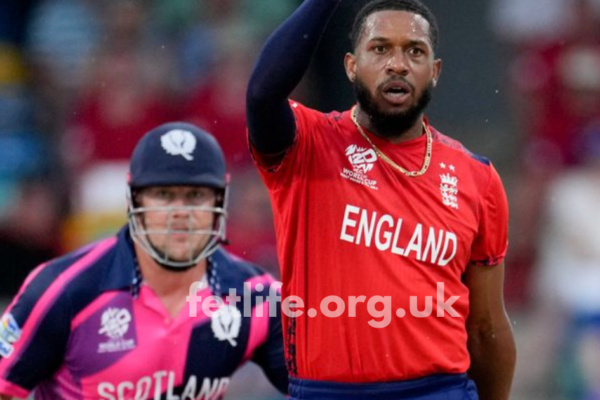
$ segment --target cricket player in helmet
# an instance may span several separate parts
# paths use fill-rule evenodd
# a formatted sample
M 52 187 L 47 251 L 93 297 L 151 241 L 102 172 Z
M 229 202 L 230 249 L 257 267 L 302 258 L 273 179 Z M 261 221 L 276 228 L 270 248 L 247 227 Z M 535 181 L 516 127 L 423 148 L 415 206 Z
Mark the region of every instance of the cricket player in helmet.
M 204 131 L 190 124 L 180 123 L 170 123 L 158 127 L 151 131 L 138 143 L 131 160 L 128 199 L 128 215 L 130 230 L 133 240 L 162 267 L 173 270 L 183 270 L 191 268 L 214 252 L 225 239 L 225 227 L 228 184 L 224 156 L 216 140 Z
M 232 255 L 218 246 L 224 241 L 228 182 L 223 154 L 215 138 L 191 124 L 171 123 L 152 129 L 138 143 L 131 158 L 128 198 L 128 223 L 118 233 L 43 264 L 30 275 L 0 320 L 0 400 L 27 398 L 33 391 L 35 400 L 53 400 L 61 398 L 109 399 L 188 398 L 223 398 L 234 372 L 249 360 L 259 365 L 272 384 L 283 393 L 287 393 L 288 377 L 283 351 L 280 309 L 271 314 L 270 300 L 260 301 L 262 294 L 277 290 L 277 281 L 259 266 Z M 243 296 L 235 296 L 235 290 L 250 288 Z M 203 307 L 206 300 L 216 308 Z

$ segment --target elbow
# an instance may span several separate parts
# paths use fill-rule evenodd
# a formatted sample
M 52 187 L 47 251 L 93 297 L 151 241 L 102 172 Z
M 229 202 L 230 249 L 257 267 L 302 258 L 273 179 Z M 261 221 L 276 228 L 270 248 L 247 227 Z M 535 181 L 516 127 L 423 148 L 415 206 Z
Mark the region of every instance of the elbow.
M 475 324 L 469 327 L 468 332 L 468 348 L 472 356 L 487 354 L 496 354 L 500 357 L 504 358 L 507 362 L 513 363 L 516 359 L 516 346 L 512 329 L 508 321 L 499 323 L 489 323 Z
M 261 101 L 264 101 L 262 93 L 259 85 L 256 78 L 254 75 L 250 77 L 248 84 L 246 92 L 246 102 L 249 106 L 251 105 L 260 104 Z
M 509 322 L 504 318 L 500 318 L 496 320 L 492 319 L 483 319 L 476 321 L 471 321 L 467 328 L 469 339 L 478 342 L 486 342 L 490 341 L 492 342 L 504 336 L 512 336 L 512 328 Z
M 261 110 L 268 110 L 272 101 L 266 93 L 262 85 L 259 84 L 256 79 L 251 78 L 248 85 L 246 93 L 246 106 L 248 114 L 253 115 L 254 113 L 261 112 Z

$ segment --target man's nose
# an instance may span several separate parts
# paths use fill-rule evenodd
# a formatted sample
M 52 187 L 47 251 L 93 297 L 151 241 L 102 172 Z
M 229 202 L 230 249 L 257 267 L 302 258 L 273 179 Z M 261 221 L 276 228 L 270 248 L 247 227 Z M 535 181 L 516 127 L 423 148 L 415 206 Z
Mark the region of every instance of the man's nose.
M 190 210 L 186 207 L 191 205 L 188 199 L 187 200 L 185 196 L 181 196 L 179 195 L 173 197 L 169 204 L 170 206 L 175 207 L 175 213 L 181 214 L 182 213 L 188 213 L 189 211 Z
M 387 63 L 386 68 L 387 72 L 396 74 L 404 76 L 407 75 L 409 70 L 406 55 L 403 51 L 394 51 L 390 56 Z

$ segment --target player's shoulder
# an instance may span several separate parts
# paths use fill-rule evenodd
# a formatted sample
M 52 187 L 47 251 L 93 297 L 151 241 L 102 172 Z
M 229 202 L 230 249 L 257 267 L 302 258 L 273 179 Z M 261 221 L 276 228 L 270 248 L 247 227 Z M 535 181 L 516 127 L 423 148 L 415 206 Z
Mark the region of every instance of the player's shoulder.
M 344 118 L 344 112 L 336 111 L 325 112 L 318 110 L 294 100 L 290 100 L 290 106 L 294 112 L 297 117 L 300 116 L 308 121 L 316 122 L 321 121 L 330 125 L 339 124 Z
M 440 161 L 440 170 L 443 171 L 444 176 L 451 179 L 458 178 L 462 183 L 464 187 L 470 187 L 476 190 L 477 193 L 494 193 L 500 195 L 504 190 L 504 186 L 501 178 L 493 164 L 488 158 L 472 152 L 459 141 L 448 136 L 432 128 L 434 143 L 437 144 L 437 157 Z
M 39 295 L 47 291 L 52 287 L 55 292 L 58 286 L 62 286 L 62 292 L 72 291 L 83 284 L 93 285 L 94 279 L 78 279 L 78 277 L 87 272 L 100 269 L 98 267 L 107 262 L 116 248 L 117 237 L 110 237 L 87 245 L 54 259 L 42 264 L 32 271 L 23 284 L 21 291 L 29 293 L 31 295 Z
M 471 160 L 474 162 L 487 167 L 491 166 L 491 161 L 487 157 L 477 154 L 473 152 L 465 146 L 459 141 L 445 134 L 430 126 L 431 131 L 432 130 L 434 141 L 438 143 L 442 146 L 449 150 L 456 152 L 458 156 L 462 155 L 463 157 Z
M 59 257 L 41 265 L 31 272 L 5 313 L 15 320 L 18 326 L 22 326 L 31 318 L 38 318 L 41 314 L 34 310 L 43 310 L 48 311 L 47 318 L 54 318 L 56 324 L 68 323 L 68 319 L 77 310 L 89 303 L 89 298 L 93 298 L 99 290 L 104 264 L 106 257 L 111 257 L 117 239 L 113 237 L 96 242 Z

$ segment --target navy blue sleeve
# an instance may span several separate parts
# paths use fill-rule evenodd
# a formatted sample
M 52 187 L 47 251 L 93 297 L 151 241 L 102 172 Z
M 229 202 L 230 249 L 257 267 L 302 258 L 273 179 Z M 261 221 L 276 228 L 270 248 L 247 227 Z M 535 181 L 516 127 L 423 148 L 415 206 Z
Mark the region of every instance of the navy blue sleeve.
M 71 303 L 66 293 L 60 293 L 45 295 L 50 286 L 57 278 L 61 270 L 55 264 L 53 268 L 45 267 L 32 279 L 26 281 L 23 289 L 12 306 L 3 315 L 0 331 L 0 340 L 4 345 L 0 354 L 0 393 L 8 394 L 19 397 L 35 388 L 38 384 L 52 376 L 61 366 L 66 349 L 70 333 L 71 311 Z M 28 325 L 33 327 L 29 329 L 21 329 Z
M 273 316 L 269 317 L 269 329 L 267 339 L 254 353 L 252 360 L 260 366 L 271 383 L 282 393 L 288 393 L 288 371 L 286 367 L 281 320 L 281 307 L 277 306 L 277 316 Z
M 309 66 L 310 62 L 328 22 L 341 0 L 306 0 L 269 38 L 262 50 L 252 72 L 247 89 L 247 120 L 250 143 L 261 154 L 273 155 L 282 153 L 293 144 L 296 132 L 296 127 L 293 113 L 288 102 L 288 97 L 301 80 Z

